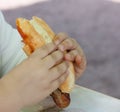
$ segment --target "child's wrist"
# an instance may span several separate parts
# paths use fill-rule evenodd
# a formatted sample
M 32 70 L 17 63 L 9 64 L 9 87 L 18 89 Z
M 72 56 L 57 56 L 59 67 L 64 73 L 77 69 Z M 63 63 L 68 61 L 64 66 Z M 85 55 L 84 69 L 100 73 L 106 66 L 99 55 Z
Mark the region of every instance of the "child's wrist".
M 8 112 L 6 111 L 11 112 L 19 112 L 19 111 L 22 107 L 22 106 L 19 99 L 19 94 L 18 96 L 16 91 L 15 94 L 12 90 L 12 88 L 9 88 L 12 86 L 7 87 L 7 86 L 6 82 L 5 84 L 6 80 L 4 82 L 4 78 L 3 80 L 0 80 L 0 101 L 2 101 L 2 105 L 0 107 L 1 108 L 5 111 Z

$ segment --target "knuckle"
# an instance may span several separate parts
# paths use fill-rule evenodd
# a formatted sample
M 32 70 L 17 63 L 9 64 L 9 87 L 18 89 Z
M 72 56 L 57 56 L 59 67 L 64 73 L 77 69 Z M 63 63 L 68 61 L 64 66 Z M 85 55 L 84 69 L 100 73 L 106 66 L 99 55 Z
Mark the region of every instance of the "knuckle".
M 77 45 L 74 39 L 70 38 L 66 39 L 63 43 L 63 46 L 67 46 L 74 49 L 75 47 L 76 49 Z
M 56 61 L 63 58 L 64 55 L 63 54 L 60 50 L 58 50 L 53 53 L 51 55 L 54 61 L 55 60 Z
M 59 66 L 58 67 L 58 72 L 62 73 L 61 72 L 63 73 L 67 70 L 68 66 L 67 62 L 66 61 L 64 62 Z

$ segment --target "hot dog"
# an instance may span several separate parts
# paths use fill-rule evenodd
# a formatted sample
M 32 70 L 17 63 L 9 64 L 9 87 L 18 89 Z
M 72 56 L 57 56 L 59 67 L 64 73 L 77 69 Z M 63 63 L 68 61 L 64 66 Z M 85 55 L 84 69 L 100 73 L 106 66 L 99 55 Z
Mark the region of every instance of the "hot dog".
M 30 20 L 28 20 L 24 18 L 18 18 L 16 21 L 16 23 L 17 29 L 21 36 L 23 40 L 24 44 L 24 45 L 23 49 L 28 56 L 38 48 L 41 47 L 46 44 L 52 42 L 55 38 L 55 34 L 51 29 L 46 23 L 46 22 L 41 19 L 37 17 L 34 17 Z M 54 101 L 58 107 L 63 108 L 67 107 L 70 103 L 70 94 L 69 94 L 73 88 L 75 83 L 75 81 L 74 68 L 72 63 L 70 63 L 69 70 L 69 74 L 67 78 L 63 84 L 61 84 L 59 88 L 52 93 L 51 94 L 52 97 Z

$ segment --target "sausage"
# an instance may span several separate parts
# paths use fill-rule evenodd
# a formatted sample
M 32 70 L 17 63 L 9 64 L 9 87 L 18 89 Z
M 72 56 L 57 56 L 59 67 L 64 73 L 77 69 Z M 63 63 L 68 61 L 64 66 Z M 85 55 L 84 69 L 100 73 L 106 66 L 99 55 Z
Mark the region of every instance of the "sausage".
M 51 95 L 54 101 L 59 108 L 63 108 L 67 107 L 70 103 L 70 94 L 68 93 L 63 93 L 60 89 L 56 89 L 54 92 L 53 91 Z

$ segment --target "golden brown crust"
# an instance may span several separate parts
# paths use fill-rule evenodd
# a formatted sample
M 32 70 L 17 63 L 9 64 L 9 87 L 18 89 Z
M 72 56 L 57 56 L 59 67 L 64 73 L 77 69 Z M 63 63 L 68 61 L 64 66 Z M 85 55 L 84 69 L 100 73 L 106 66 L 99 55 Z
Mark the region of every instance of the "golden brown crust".
M 42 39 L 42 35 L 38 34 L 34 29 L 33 27 L 28 20 L 21 18 L 19 18 L 19 20 L 18 18 L 16 22 L 17 28 L 23 38 L 23 42 L 30 47 L 32 51 L 33 51 L 38 48 L 46 44 L 45 43 L 45 42 L 43 38 Z
M 43 20 L 35 16 L 32 17 L 34 21 L 35 20 L 40 26 L 43 26 L 41 27 L 45 29 L 44 30 L 48 33 L 52 40 L 56 39 L 54 38 L 55 36 L 55 34 L 48 25 L 49 24 L 45 24 L 47 23 Z
M 28 56 L 33 52 L 31 48 L 27 45 L 24 45 L 23 49 L 24 51 L 27 55 Z

